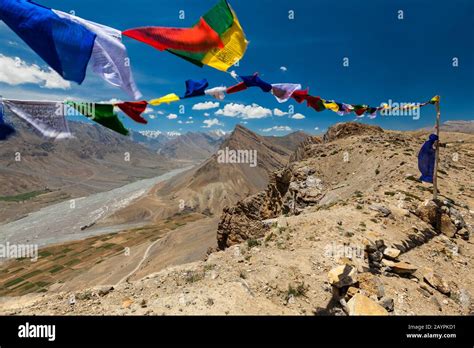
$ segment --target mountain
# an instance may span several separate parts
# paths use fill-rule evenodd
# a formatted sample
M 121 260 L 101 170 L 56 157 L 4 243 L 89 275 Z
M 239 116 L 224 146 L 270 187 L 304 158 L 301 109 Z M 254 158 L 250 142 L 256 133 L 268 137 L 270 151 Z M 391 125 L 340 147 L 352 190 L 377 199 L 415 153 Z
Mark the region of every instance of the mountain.
M 297 140 L 305 138 L 300 134 L 293 134 L 281 138 L 261 136 L 238 124 L 235 129 L 212 156 L 195 168 L 177 176 L 151 190 L 148 196 L 138 201 L 111 217 L 106 223 L 127 223 L 136 221 L 144 218 L 156 221 L 182 211 L 189 211 L 203 212 L 209 214 L 220 214 L 224 206 L 231 204 L 266 187 L 268 183 L 270 172 L 285 166 L 295 147 Z M 229 163 L 230 161 L 225 161 L 225 154 L 234 150 L 243 150 L 255 163 Z M 256 153 L 256 157 L 252 156 Z
M 42 206 L 70 198 L 78 197 L 112 189 L 142 178 L 158 176 L 178 166 L 174 162 L 133 141 L 128 138 L 99 125 L 80 122 L 69 122 L 70 129 L 75 138 L 56 141 L 44 138 L 21 119 L 13 118 L 8 121 L 13 124 L 18 134 L 6 141 L 2 141 L 0 149 L 0 211 L 0 220 L 17 217 Z
M 449 120 L 451 121 L 446 121 L 442 123 L 440 129 L 441 131 L 450 132 L 457 132 L 461 133 L 474 134 L 474 121 L 472 120 L 467 121 L 465 120 Z M 422 130 L 429 130 L 427 131 L 433 130 L 433 127 L 427 127 Z
M 432 184 L 418 182 L 417 154 L 428 133 L 390 131 L 357 123 L 344 123 L 330 128 L 323 138 L 308 138 L 301 144 L 291 162 L 272 173 L 266 188 L 233 204 L 221 214 L 217 236 L 220 252 L 211 252 L 199 261 L 180 264 L 170 254 L 188 252 L 179 242 L 187 237 L 196 241 L 200 235 L 190 227 L 175 239 L 165 238 L 155 246 L 142 245 L 138 252 L 132 252 L 129 259 L 135 258 L 133 264 L 126 264 L 121 255 L 103 269 L 104 278 L 114 269 L 141 267 L 140 277 L 130 282 L 107 282 L 108 286 L 92 287 L 85 282 L 82 290 L 76 289 L 59 293 L 40 293 L 22 297 L 6 298 L 0 307 L 0 314 L 15 315 L 177 315 L 387 315 L 471 315 L 474 311 L 474 279 L 472 271 L 474 252 L 472 246 L 474 193 L 472 185 L 474 178 L 474 135 L 442 132 L 443 141 L 447 146 L 440 149 L 439 178 L 440 200 L 432 201 Z M 269 149 L 274 145 L 244 129 L 236 129 L 231 136 L 252 146 L 267 152 L 267 160 L 280 157 Z M 11 289 L 17 287 L 20 271 L 32 284 L 37 272 L 32 273 L 36 264 L 28 261 L 21 265 L 30 269 L 6 268 L 4 274 Z M 167 262 L 168 268 L 141 273 L 152 262 Z M 111 236 L 103 243 L 110 248 L 110 240 L 120 244 L 119 236 Z M 66 300 L 73 295 L 78 299 L 73 307 Z M 224 175 L 222 166 L 216 168 L 216 175 Z M 81 245 L 78 251 L 103 248 L 85 248 Z M 133 235 L 146 234 L 147 230 L 141 230 Z M 145 260 L 148 253 L 155 256 Z
M 225 139 L 225 133 L 215 132 L 210 132 L 206 133 L 202 132 L 190 132 L 176 137 L 166 142 L 160 147 L 158 152 L 166 157 L 175 159 L 200 161 L 209 158 L 212 154 L 216 152 L 219 147 Z
M 138 143 L 152 150 L 157 151 L 163 147 L 164 145 L 180 136 L 181 134 L 176 132 L 172 132 L 150 131 L 131 131 L 130 137 L 133 141 Z

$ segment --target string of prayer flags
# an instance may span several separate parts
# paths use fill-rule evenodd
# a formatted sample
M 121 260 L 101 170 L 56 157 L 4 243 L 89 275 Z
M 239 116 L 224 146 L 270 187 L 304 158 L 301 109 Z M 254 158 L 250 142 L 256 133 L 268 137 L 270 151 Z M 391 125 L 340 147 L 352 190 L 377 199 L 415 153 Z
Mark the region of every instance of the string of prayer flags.
M 124 135 L 128 135 L 129 133 L 128 129 L 126 129 L 118 117 L 114 112 L 114 105 L 112 104 L 83 103 L 73 102 L 67 102 L 67 104 L 75 109 L 83 115 L 107 128 L 108 128 L 120 134 Z
M 301 90 L 302 87 L 301 84 L 281 83 L 277 84 L 272 84 L 272 93 L 280 104 L 288 101 L 296 90 Z
M 88 64 L 93 50 L 96 34 L 79 24 L 60 17 L 50 9 L 25 0 L 1 0 L 0 5 L 0 18 L 9 27 L 54 70 L 65 79 L 81 84 L 85 77 Z
M 6 140 L 12 135 L 15 133 L 15 129 L 10 125 L 4 122 L 4 110 L 3 103 L 0 103 L 0 140 Z
M 141 116 L 141 115 L 146 109 L 148 105 L 148 101 L 141 101 L 137 102 L 125 102 L 114 104 L 128 116 L 135 121 L 142 124 L 146 124 L 148 123 L 146 119 Z
M 206 78 L 202 80 L 188 80 L 185 82 L 186 86 L 186 90 L 185 95 L 183 98 L 187 98 L 200 96 L 205 95 L 205 91 L 209 84 Z
M 8 100 L 4 100 L 4 103 L 12 113 L 19 117 L 30 124 L 44 136 L 55 139 L 62 139 L 72 137 L 65 117 L 65 109 L 63 103 L 44 101 L 30 101 Z
M 219 36 L 209 24 L 202 18 L 201 18 L 197 24 L 191 28 L 178 28 L 156 27 L 144 27 L 127 30 L 123 32 L 124 35 L 147 44 L 161 51 L 171 49 L 189 52 L 207 52 L 211 49 L 217 47 L 221 49 L 225 47 Z
M 180 100 L 179 96 L 173 93 L 171 93 L 165 96 L 149 101 L 149 104 L 154 106 L 158 106 L 161 104 L 165 103 L 169 104 L 173 102 L 178 101 Z
M 216 32 L 223 44 L 223 47 L 215 47 L 210 49 L 206 52 L 193 52 L 182 50 L 172 49 L 168 49 L 169 52 L 186 60 L 200 67 L 206 65 L 222 71 L 227 71 L 229 67 L 233 65 L 242 59 L 247 48 L 248 43 L 242 28 L 234 12 L 226 0 L 218 0 L 220 1 L 201 18 Z
M 94 44 L 90 61 L 94 72 L 107 82 L 112 85 L 120 88 L 135 100 L 141 98 L 142 96 L 135 83 L 129 62 L 128 52 L 122 42 L 122 36 L 120 31 L 109 27 L 86 20 L 61 11 L 53 10 L 59 17 L 69 21 L 83 26 L 97 35 Z

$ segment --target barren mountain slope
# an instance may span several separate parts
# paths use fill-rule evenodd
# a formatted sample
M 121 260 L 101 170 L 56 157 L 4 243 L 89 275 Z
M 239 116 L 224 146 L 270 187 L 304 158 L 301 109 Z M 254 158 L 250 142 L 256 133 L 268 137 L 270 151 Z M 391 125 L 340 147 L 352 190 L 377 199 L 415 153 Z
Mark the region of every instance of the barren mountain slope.
M 147 196 L 126 208 L 103 222 L 102 224 L 131 222 L 144 219 L 157 221 L 182 211 L 196 211 L 208 214 L 220 214 L 224 206 L 231 204 L 266 187 L 268 181 L 269 173 L 285 166 L 297 143 L 300 139 L 304 139 L 300 132 L 275 141 L 276 137 L 262 137 L 243 127 L 238 125 L 230 136 L 225 140 L 219 149 L 250 150 L 255 150 L 257 154 L 257 166 L 253 167 L 248 163 L 218 163 L 218 152 L 197 167 L 155 187 Z M 286 144 L 289 148 L 283 146 L 276 143 Z
M 474 220 L 474 194 L 472 184 L 474 177 L 474 136 L 466 134 L 441 133 L 441 141 L 447 145 L 441 148 L 439 206 L 429 202 L 431 185 L 417 182 L 416 154 L 428 133 L 385 132 L 377 128 L 341 124 L 328 131 L 325 142 L 307 141 L 295 161 L 275 174 L 267 189 L 226 210 L 221 218 L 218 241 L 223 250 L 210 254 L 207 260 L 165 269 L 130 284 L 82 290 L 74 293 L 78 299 L 74 306 L 67 303 L 70 293 L 24 297 L 4 302 L 0 313 L 9 314 L 242 314 L 387 314 L 391 315 L 454 314 L 473 314 L 474 278 L 472 274 L 473 249 L 470 237 Z M 240 229 L 251 224 L 252 228 Z
M 56 141 L 51 141 L 39 135 L 24 122 L 14 117 L 13 122 L 18 133 L 7 141 L 3 141 L 0 150 L 0 180 L 2 184 L 0 191 L 0 220 L 17 217 L 51 203 L 112 189 L 142 178 L 158 176 L 178 166 L 173 162 L 134 142 L 101 126 L 76 122 L 69 122 L 71 131 L 75 138 Z

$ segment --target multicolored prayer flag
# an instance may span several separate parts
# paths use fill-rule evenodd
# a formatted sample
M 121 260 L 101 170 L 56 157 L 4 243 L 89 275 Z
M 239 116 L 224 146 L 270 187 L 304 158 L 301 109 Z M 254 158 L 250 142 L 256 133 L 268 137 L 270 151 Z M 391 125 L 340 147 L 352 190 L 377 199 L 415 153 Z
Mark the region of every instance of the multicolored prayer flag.
M 169 52 L 178 56 L 200 67 L 207 65 L 222 71 L 227 71 L 229 67 L 233 65 L 243 58 L 248 44 L 241 26 L 234 12 L 226 0 L 221 0 L 210 10 L 202 18 L 219 36 L 224 46 L 223 48 L 216 47 L 210 49 L 206 52 L 195 53 L 183 50 L 168 49 Z

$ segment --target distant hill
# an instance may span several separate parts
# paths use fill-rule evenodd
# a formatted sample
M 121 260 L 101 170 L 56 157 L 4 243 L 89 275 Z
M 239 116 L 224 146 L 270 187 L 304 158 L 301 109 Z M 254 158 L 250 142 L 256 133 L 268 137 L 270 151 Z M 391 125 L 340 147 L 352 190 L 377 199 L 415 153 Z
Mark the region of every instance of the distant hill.
M 256 150 L 257 156 L 257 164 L 254 168 L 248 163 L 219 163 L 219 156 L 217 152 L 197 167 L 189 171 L 176 176 L 165 183 L 157 185 L 148 196 L 136 202 L 114 216 L 113 223 L 131 222 L 138 218 L 143 219 L 143 217 L 158 220 L 163 217 L 171 215 L 182 210 L 204 212 L 219 214 L 224 206 L 235 203 L 236 201 L 265 188 L 269 180 L 269 173 L 285 166 L 297 146 L 298 141 L 306 139 L 303 133 L 295 133 L 282 137 L 267 137 L 261 136 L 238 124 L 235 129 L 220 146 L 218 151 L 235 150 Z
M 450 132 L 456 132 L 470 134 L 474 134 L 474 120 L 464 121 L 466 120 L 451 120 L 442 123 L 440 129 L 441 131 Z M 426 130 L 431 130 L 434 128 L 432 127 L 427 127 L 423 129 Z
M 142 178 L 158 176 L 176 167 L 175 163 L 127 137 L 116 133 L 100 125 L 78 122 L 69 122 L 70 129 L 75 138 L 55 141 L 43 137 L 27 123 L 15 117 L 9 117 L 8 122 L 12 123 L 17 131 L 16 135 L 6 141 L 1 142 L 0 157 L 0 221 L 7 217 L 17 216 L 30 211 L 34 206 L 39 207 L 69 198 L 82 196 L 112 189 Z M 16 201 L 27 201 L 20 205 Z

